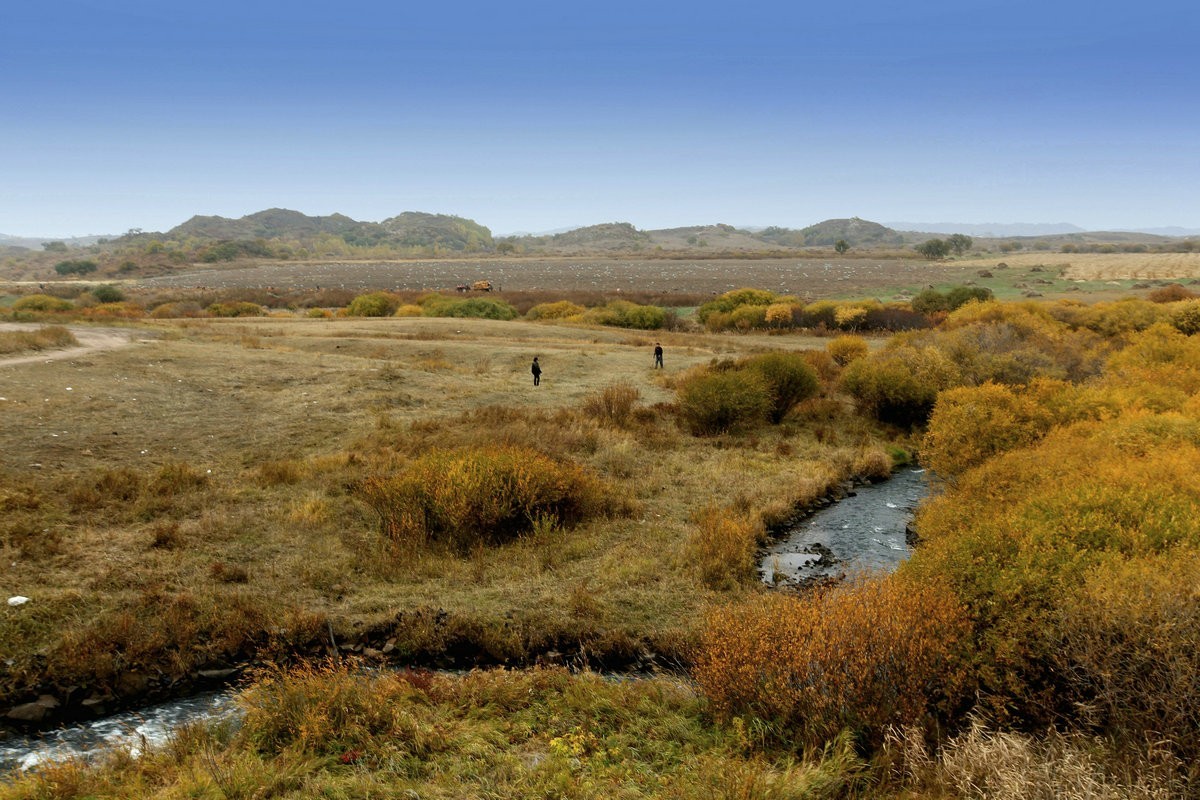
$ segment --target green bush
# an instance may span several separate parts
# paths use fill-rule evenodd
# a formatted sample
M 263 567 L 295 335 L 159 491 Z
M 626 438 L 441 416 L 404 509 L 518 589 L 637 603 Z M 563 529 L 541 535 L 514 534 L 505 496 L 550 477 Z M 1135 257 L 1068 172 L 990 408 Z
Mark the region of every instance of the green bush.
M 372 292 L 355 297 L 347 308 L 347 315 L 357 317 L 379 317 L 392 316 L 399 304 L 399 300 L 394 295 L 384 292 Z
M 32 294 L 21 297 L 12 304 L 13 311 L 56 312 L 71 310 L 74 306 L 71 301 L 43 294 Z
M 724 371 L 701 373 L 685 381 L 677 391 L 677 409 L 682 420 L 695 435 L 714 435 L 735 430 L 765 419 L 773 405 L 770 386 L 758 370 L 733 369 Z
M 126 299 L 125 295 L 118 287 L 111 285 L 101 285 L 93 289 L 91 293 L 100 303 L 115 303 L 124 301 Z
M 778 424 L 795 405 L 815 395 L 821 386 L 816 372 L 801 352 L 775 352 L 752 357 L 743 363 L 745 367 L 758 373 L 765 381 L 770 392 L 771 402 L 768 417 L 772 423 Z
M 479 297 L 467 298 L 457 298 L 440 295 L 430 295 L 420 300 L 424 316 L 463 318 L 477 318 L 499 320 L 512 320 L 518 317 L 519 313 L 512 305 L 499 299 Z
M 89 260 L 66 260 L 55 264 L 55 271 L 60 275 L 81 274 L 85 274 L 93 272 L 97 270 L 98 266 L 96 262 Z
M 600 481 L 577 465 L 558 461 L 534 450 L 515 446 L 496 446 L 454 451 L 434 451 L 420 457 L 398 472 L 380 473 L 362 480 L 357 488 L 358 495 L 379 514 L 384 534 L 397 543 L 421 545 L 431 541 L 444 541 L 456 549 L 467 550 L 479 543 L 494 544 L 510 540 L 545 524 L 570 526 L 603 509 L 606 496 Z
M 584 317 L 588 322 L 618 327 L 652 330 L 662 328 L 666 319 L 666 312 L 661 307 L 640 305 L 628 301 L 616 300 L 603 307 L 590 310 Z
M 207 310 L 210 315 L 217 317 L 233 317 L 266 316 L 266 309 L 259 304 L 241 301 L 212 303 Z

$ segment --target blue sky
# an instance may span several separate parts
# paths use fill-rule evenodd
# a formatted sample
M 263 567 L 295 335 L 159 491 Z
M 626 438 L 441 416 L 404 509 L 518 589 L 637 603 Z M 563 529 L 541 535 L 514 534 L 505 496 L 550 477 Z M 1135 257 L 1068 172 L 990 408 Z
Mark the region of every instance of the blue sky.
M 167 229 L 195 214 L 242 215 L 273 206 L 377 221 L 409 209 L 470 216 L 498 233 L 547 230 L 618 220 L 649 228 L 715 223 L 801 227 L 829 217 L 858 216 L 879 221 L 1070 222 L 1089 228 L 1200 226 L 1200 10 L 1191 2 L 1096 3 L 1016 0 L 827 3 L 589 2 L 326 2 L 122 0 L 21 0 L 0 7 L 0 233 L 55 236 Z

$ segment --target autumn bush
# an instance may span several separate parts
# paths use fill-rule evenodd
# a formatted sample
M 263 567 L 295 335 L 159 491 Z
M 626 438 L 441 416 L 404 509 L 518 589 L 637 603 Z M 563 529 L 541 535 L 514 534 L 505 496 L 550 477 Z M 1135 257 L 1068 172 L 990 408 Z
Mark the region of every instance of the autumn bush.
M 767 416 L 772 423 L 778 424 L 794 406 L 816 394 L 820 387 L 820 382 L 816 372 L 802 353 L 779 351 L 753 356 L 741 362 L 740 366 L 761 376 L 768 387 L 771 403 Z
M 1182 547 L 1134 560 L 1122 554 L 1104 558 L 1084 576 L 1080 589 L 1064 597 L 1055 624 L 1062 645 L 1053 659 L 1085 717 L 1084 721 L 1128 741 L 1141 742 L 1147 736 L 1171 743 L 1171 749 L 1181 758 L 1195 764 L 1200 758 L 1200 646 L 1200 549 Z
M 531 320 L 558 320 L 582 315 L 586 309 L 582 306 L 567 300 L 561 300 L 552 302 L 539 303 L 530 308 L 525 314 L 525 318 Z
M 705 585 L 716 591 L 729 590 L 754 579 L 756 574 L 756 551 L 765 533 L 762 523 L 749 515 L 735 510 L 708 506 L 699 513 L 686 547 L 688 559 Z
M 655 306 L 638 304 L 624 300 L 614 300 L 603 306 L 587 310 L 583 316 L 584 320 L 591 323 L 618 327 L 651 330 L 663 328 L 667 317 L 665 309 Z
M 579 466 L 552 458 L 529 448 L 513 446 L 490 446 L 451 451 L 434 450 L 416 459 L 401 469 L 376 472 L 357 483 L 357 494 L 379 514 L 384 535 L 398 544 L 420 545 L 438 540 L 462 551 L 478 544 L 498 544 L 532 530 L 536 525 L 569 526 L 606 509 L 606 494 L 599 480 Z
M 858 359 L 866 356 L 869 352 L 869 346 L 864 338 L 854 335 L 843 335 L 830 340 L 826 346 L 826 351 L 833 360 L 840 366 L 844 366 Z
M 1200 333 L 1200 301 L 1190 301 L 1192 302 L 1181 303 L 1173 307 L 1171 318 L 1171 322 L 1178 330 L 1186 335 L 1192 335 Z
M 942 351 L 934 347 L 914 347 L 901 345 L 883 350 L 849 364 L 841 375 L 841 384 L 864 411 L 885 422 L 902 426 L 923 425 L 932 411 L 939 391 L 957 385 L 961 380 L 961 371 Z
M 384 317 L 392 315 L 399 305 L 399 298 L 393 294 L 385 292 L 372 292 L 356 296 L 349 304 L 346 309 L 347 316 L 357 317 Z
M 737 430 L 766 419 L 773 406 L 771 391 L 767 381 L 756 371 L 733 369 L 721 371 L 705 371 L 687 378 L 677 389 L 676 408 L 683 423 L 694 435 L 715 435 Z
M 71 310 L 75 305 L 69 300 L 44 294 L 30 294 L 19 298 L 11 305 L 12 310 L 18 312 L 59 312 Z
M 1005 719 L 1037 724 L 1074 711 L 1065 705 L 1069 689 L 1057 660 L 1063 643 L 1056 621 L 1065 601 L 1086 585 L 1090 575 L 1110 556 L 1133 562 L 1200 546 L 1200 423 L 1191 418 L 1138 411 L 1112 421 L 1088 421 L 1052 430 L 1035 445 L 1011 450 L 961 474 L 953 488 L 927 502 L 914 521 L 923 544 L 900 570 L 916 579 L 946 581 L 969 609 L 976 625 L 977 675 L 986 708 Z
M 719 719 L 748 715 L 773 723 L 782 736 L 806 746 L 820 746 L 844 729 L 851 729 L 865 742 L 878 744 L 887 726 L 915 723 L 930 714 L 942 713 L 956 703 L 963 686 L 962 658 L 970 627 L 964 611 L 952 592 L 937 582 L 919 583 L 893 576 L 872 580 L 860 580 L 802 597 L 774 593 L 716 609 L 708 615 L 692 672 Z

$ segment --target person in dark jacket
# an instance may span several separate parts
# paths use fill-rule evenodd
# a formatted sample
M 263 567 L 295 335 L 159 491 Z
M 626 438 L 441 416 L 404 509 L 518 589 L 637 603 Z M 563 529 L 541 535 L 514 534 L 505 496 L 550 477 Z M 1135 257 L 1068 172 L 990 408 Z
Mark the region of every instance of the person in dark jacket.
M 531 372 L 533 376 L 533 385 L 536 386 L 540 385 L 540 376 L 542 371 L 537 357 L 535 355 L 531 367 Z
M 656 342 L 654 349 L 654 368 L 663 368 L 663 349 L 660 343 Z

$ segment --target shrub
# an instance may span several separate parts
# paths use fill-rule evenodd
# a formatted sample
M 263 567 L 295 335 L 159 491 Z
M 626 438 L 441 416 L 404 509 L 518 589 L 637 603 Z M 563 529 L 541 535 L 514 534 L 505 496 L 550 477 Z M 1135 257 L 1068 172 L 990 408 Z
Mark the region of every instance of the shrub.
M 957 387 L 942 392 L 937 400 L 921 447 L 922 461 L 941 477 L 950 479 L 998 454 L 1034 443 L 1048 431 L 1053 421 L 1048 409 L 1025 394 L 1008 387 L 989 382 L 977 387 Z
M 961 474 L 954 486 L 925 504 L 914 521 L 923 543 L 900 569 L 917 580 L 944 580 L 953 586 L 977 623 L 978 677 L 988 710 L 1039 724 L 1071 709 L 1064 674 L 1055 663 L 1063 645 L 1055 621 L 1064 602 L 1078 593 L 1098 566 L 1112 558 L 1128 561 L 1200 547 L 1200 428 L 1200 421 L 1134 412 L 1112 422 L 1084 422 L 1052 431 L 1036 445 L 1007 452 Z
M 855 330 L 859 328 L 866 319 L 868 314 L 867 308 L 855 305 L 842 305 L 837 308 L 834 313 L 834 320 L 837 327 L 843 330 Z
M 1200 757 L 1200 679 L 1200 591 L 1200 550 L 1178 547 L 1155 556 L 1131 560 L 1124 554 L 1105 559 L 1086 575 L 1078 592 L 1064 596 L 1057 623 L 1063 645 L 1054 658 L 1078 700 L 1089 711 L 1090 721 L 1110 733 L 1135 742 L 1146 736 L 1171 743 L 1177 755 L 1194 764 Z
M 729 314 L 739 307 L 744 306 L 768 306 L 776 301 L 780 297 L 772 292 L 764 290 L 748 288 L 744 288 L 727 292 L 712 300 L 701 305 L 697 310 L 696 314 L 699 321 L 707 326 L 710 315 L 717 313 Z
M 770 393 L 771 405 L 768 411 L 768 417 L 772 423 L 778 424 L 795 405 L 816 394 L 820 386 L 817 374 L 801 352 L 775 352 L 752 357 L 744 362 L 744 368 L 757 372 L 765 381 Z
M 12 305 L 13 311 L 52 312 L 69 311 L 74 307 L 72 301 L 43 294 L 31 294 L 19 298 Z
M 677 391 L 677 407 L 681 418 L 694 435 L 714 435 L 731 431 L 764 419 L 773 406 L 770 388 L 759 371 L 735 370 L 701 373 L 684 381 Z
M 392 316 L 396 317 L 409 318 L 423 316 L 424 311 L 420 305 L 414 304 L 400 304 Z
M 242 301 L 212 303 L 207 310 L 210 315 L 217 317 L 253 317 L 266 315 L 266 309 L 260 304 Z
M 446 542 L 463 551 L 478 543 L 497 544 L 533 530 L 535 525 L 551 524 L 572 525 L 603 508 L 603 492 L 599 481 L 577 465 L 561 462 L 524 447 L 496 446 L 454 451 L 431 451 L 398 471 L 374 474 L 360 482 L 356 491 L 379 514 L 384 534 L 396 543 L 421 545 L 433 540 Z
M 764 533 L 762 523 L 742 513 L 710 506 L 700 512 L 686 549 L 689 562 L 693 565 L 703 583 L 715 591 L 729 590 L 756 579 L 756 552 Z
M 400 303 L 395 295 L 384 292 L 372 292 L 356 296 L 347 307 L 347 315 L 357 317 L 384 317 L 392 315 Z
M 60 275 L 81 274 L 87 274 L 95 271 L 99 268 L 96 262 L 89 260 L 66 260 L 55 264 L 55 271 Z
M 869 352 L 869 347 L 866 341 L 861 336 L 845 335 L 836 338 L 827 343 L 826 351 L 838 365 L 844 366 L 858 359 L 866 356 Z
M 535 305 L 526 313 L 525 318 L 531 320 L 557 320 L 582 315 L 586 309 L 582 306 L 566 300 L 554 302 L 548 302 Z
M 628 383 L 619 383 L 606 387 L 583 401 L 583 410 L 589 415 L 613 425 L 624 426 L 630 422 L 633 410 L 640 397 L 638 390 Z
M 198 317 L 205 313 L 203 308 L 195 302 L 168 302 L 156 306 L 150 313 L 151 317 L 157 319 L 171 319 L 187 317 Z
M 661 308 L 655 306 L 639 305 L 625 300 L 615 300 L 602 307 L 590 310 L 585 314 L 584 319 L 597 324 L 649 330 L 662 328 L 666 319 L 666 312 Z
M 950 590 L 938 583 L 918 584 L 893 576 L 878 580 L 853 582 L 800 598 L 774 593 L 715 610 L 707 619 L 695 661 L 694 676 L 719 719 L 745 714 L 775 723 L 787 739 L 818 747 L 846 728 L 877 744 L 887 726 L 915 723 L 929 713 L 951 707 L 962 684 L 961 654 L 970 629 L 963 609 Z
M 93 289 L 91 293 L 100 303 L 117 303 L 125 300 L 125 295 L 118 287 L 111 285 L 101 285 Z
M 420 300 L 424 315 L 433 317 L 476 318 L 499 320 L 512 320 L 520 315 L 513 306 L 502 300 L 491 298 L 476 297 L 470 298 L 457 298 L 438 295 L 430 295 Z
M 959 382 L 962 378 L 959 369 L 939 349 L 901 346 L 887 349 L 851 363 L 841 375 L 842 387 L 853 396 L 862 409 L 884 422 L 902 426 L 911 426 L 924 423 L 932 411 L 938 392 Z
M 766 327 L 766 320 L 767 306 L 755 305 L 742 305 L 730 312 L 729 319 L 730 325 L 740 331 L 746 331 Z
M 1178 283 L 1173 283 L 1166 286 L 1154 290 L 1148 293 L 1147 298 L 1149 301 L 1157 303 L 1169 303 L 1186 300 L 1191 300 L 1197 298 L 1197 294 Z
M 1186 335 L 1193 335 L 1200 332 L 1200 301 L 1194 301 L 1179 305 L 1172 312 L 1171 321 L 1175 328 Z

